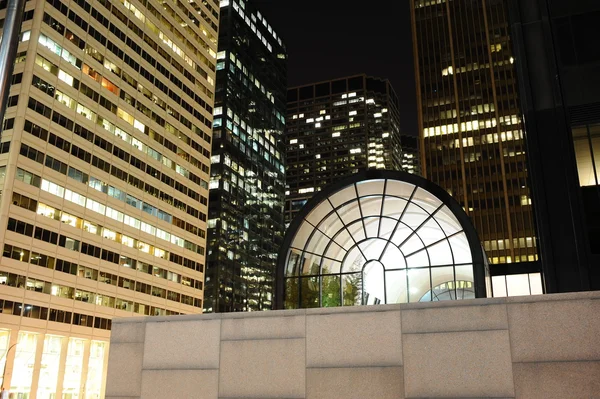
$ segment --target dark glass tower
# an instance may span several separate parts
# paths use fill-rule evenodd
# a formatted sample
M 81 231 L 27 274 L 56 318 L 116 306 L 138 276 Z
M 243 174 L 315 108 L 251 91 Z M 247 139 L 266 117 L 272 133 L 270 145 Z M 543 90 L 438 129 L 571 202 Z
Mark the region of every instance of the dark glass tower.
M 285 123 L 286 69 L 287 56 L 284 44 L 258 10 L 250 3 L 239 0 L 223 0 L 221 4 L 213 133 L 213 149 L 209 200 L 208 249 L 204 311 L 209 312 L 245 311 L 271 309 L 274 287 L 273 283 L 276 259 L 283 233 L 284 171 L 284 151 L 282 138 Z
M 287 109 L 286 144 L 287 161 L 286 180 L 287 184 L 285 220 L 288 224 L 312 195 L 341 177 L 367 169 L 401 170 L 402 161 L 400 128 L 397 96 L 388 80 L 362 74 L 288 89 Z
M 595 38 L 600 37 L 600 2 L 581 0 L 558 1 L 538 0 L 525 1 L 505 0 L 509 6 L 511 27 L 523 114 L 526 122 L 528 151 L 533 197 L 540 240 L 540 251 L 547 292 L 562 292 L 600 289 L 600 49 Z

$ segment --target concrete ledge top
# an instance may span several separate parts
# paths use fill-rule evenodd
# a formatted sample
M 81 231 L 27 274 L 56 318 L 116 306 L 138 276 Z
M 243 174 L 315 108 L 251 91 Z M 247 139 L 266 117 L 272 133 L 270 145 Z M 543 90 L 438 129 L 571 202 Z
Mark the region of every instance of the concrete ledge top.
M 311 316 L 347 313 L 379 312 L 439 308 L 474 306 L 483 306 L 509 304 L 557 301 L 592 300 L 600 300 L 600 291 L 588 291 L 584 292 L 525 296 L 494 298 L 483 298 L 464 300 L 456 300 L 433 302 L 424 302 L 401 304 L 358 306 L 285 310 L 279 310 L 255 312 L 215 313 L 168 316 L 148 316 L 115 318 L 111 321 L 116 324 L 125 323 L 170 322 L 181 321 L 227 319 L 276 317 Z

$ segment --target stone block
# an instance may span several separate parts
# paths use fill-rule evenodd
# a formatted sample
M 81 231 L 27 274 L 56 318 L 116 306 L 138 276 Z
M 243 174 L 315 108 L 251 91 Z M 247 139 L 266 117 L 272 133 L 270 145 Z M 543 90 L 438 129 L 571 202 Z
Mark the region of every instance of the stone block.
M 306 330 L 305 316 L 291 316 L 289 317 L 259 317 L 222 319 L 221 340 L 258 339 L 289 338 L 304 338 Z
M 402 366 L 401 322 L 399 309 L 398 311 L 375 312 L 354 312 L 318 315 L 307 315 L 307 367 L 347 367 L 398 366 Z
M 412 398 L 436 397 L 513 397 L 514 393 L 508 331 L 469 331 L 457 332 L 414 334 L 403 335 L 404 371 L 405 395 Z
M 106 386 L 106 396 L 125 397 L 139 397 L 141 388 L 141 376 L 144 351 L 144 343 L 111 343 L 109 353 Z
M 113 323 L 111 331 L 111 342 L 114 343 L 143 343 L 145 338 L 145 322 L 130 322 L 126 323 Z
M 600 336 L 600 300 L 566 300 L 564 301 L 545 301 L 534 303 L 511 303 L 507 305 L 509 321 L 512 356 L 514 362 L 562 361 L 581 360 L 600 360 L 600 346 L 597 341 Z
M 168 321 L 160 322 L 146 322 L 146 332 L 144 358 L 144 369 L 215 369 L 219 367 L 220 324 L 221 320 L 211 320 Z
M 216 399 L 218 392 L 218 370 L 144 370 L 142 374 L 142 393 L 141 397 L 145 399 L 160 398 L 195 399 Z
M 274 339 L 272 340 L 254 340 L 222 341 L 221 356 L 219 379 L 219 397 L 224 398 L 305 398 L 305 339 Z
M 408 333 L 441 332 L 464 331 L 496 330 L 501 329 L 508 329 L 506 306 L 505 304 L 495 305 L 461 306 L 437 308 L 405 309 L 402 310 L 402 333 Z
M 517 363 L 513 364 L 516 398 L 529 399 L 563 399 L 596 398 L 600 397 L 600 362 L 548 362 L 546 363 Z
M 356 368 L 309 368 L 306 372 L 306 399 L 330 399 L 334 398 L 355 399 L 373 398 L 382 399 L 399 399 L 404 398 L 403 375 L 402 367 L 358 367 Z

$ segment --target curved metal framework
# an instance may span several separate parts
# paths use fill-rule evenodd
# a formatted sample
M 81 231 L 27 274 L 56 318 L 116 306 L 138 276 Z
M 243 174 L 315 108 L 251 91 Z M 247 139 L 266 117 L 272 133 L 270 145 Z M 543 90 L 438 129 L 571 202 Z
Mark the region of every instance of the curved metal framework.
M 472 224 L 458 203 L 445 191 L 428 180 L 404 172 L 369 170 L 354 175 L 328 187 L 313 197 L 304 207 L 288 228 L 278 260 L 276 308 L 300 308 L 412 302 L 485 297 L 486 259 Z

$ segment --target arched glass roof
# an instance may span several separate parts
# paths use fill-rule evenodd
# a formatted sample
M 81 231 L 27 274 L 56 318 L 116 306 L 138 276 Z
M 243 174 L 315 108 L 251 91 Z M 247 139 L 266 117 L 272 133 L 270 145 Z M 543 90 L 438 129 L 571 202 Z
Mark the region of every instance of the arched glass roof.
M 441 188 L 422 178 L 401 172 L 381 171 L 370 171 L 361 173 L 322 191 L 305 206 L 288 230 L 279 259 L 278 282 L 279 307 L 291 308 L 396 303 L 469 298 L 485 295 L 483 252 L 470 222 L 458 204 Z

